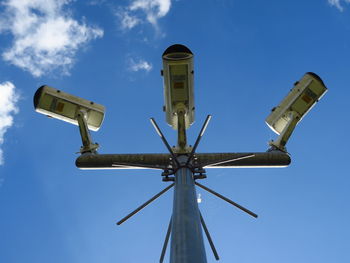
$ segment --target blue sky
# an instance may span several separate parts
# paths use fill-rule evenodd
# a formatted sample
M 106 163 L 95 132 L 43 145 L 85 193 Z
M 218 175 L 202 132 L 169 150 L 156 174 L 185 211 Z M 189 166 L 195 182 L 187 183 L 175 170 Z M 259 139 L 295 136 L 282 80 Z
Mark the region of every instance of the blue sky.
M 277 137 L 263 122 L 273 106 L 277 105 L 293 85 L 305 72 L 312 71 L 322 77 L 329 91 L 316 107 L 299 124 L 287 146 L 293 162 L 287 169 L 222 169 L 208 170 L 208 178 L 201 182 L 259 214 L 259 219 L 254 219 L 200 189 L 202 201 L 199 205 L 218 251 L 222 262 L 299 262 L 349 262 L 350 182 L 347 161 L 349 121 L 350 45 L 350 0 L 275 1 L 181 0 L 137 0 L 123 1 L 101 0 L 78 1 L 62 0 L 3 0 L 0 4 L 0 262 L 8 263 L 17 262 L 158 262 L 172 207 L 172 190 L 121 226 L 114 223 L 166 186 L 158 171 L 137 170 L 133 171 L 83 171 L 76 168 L 74 162 L 81 144 L 77 127 L 37 114 L 33 109 L 32 97 L 38 87 L 45 84 L 105 105 L 107 110 L 102 128 L 91 135 L 101 146 L 99 153 L 166 153 L 165 148 L 149 122 L 149 117 L 155 117 L 171 144 L 175 144 L 176 134 L 164 121 L 160 54 L 171 44 L 180 43 L 189 47 L 195 55 L 195 91 L 196 121 L 188 131 L 189 142 L 193 142 L 207 114 L 212 114 L 213 118 L 197 152 L 228 152 L 267 151 L 268 141 Z M 208 263 L 215 261 L 206 242 Z

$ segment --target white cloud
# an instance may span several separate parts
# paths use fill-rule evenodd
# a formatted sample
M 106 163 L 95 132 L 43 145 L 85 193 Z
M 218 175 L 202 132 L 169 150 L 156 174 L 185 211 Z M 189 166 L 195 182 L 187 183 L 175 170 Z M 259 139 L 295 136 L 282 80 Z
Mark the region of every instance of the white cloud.
M 141 23 L 143 23 L 146 21 L 150 23 L 158 30 L 158 19 L 162 18 L 169 12 L 171 5 L 171 0 L 132 0 L 129 6 L 128 6 L 122 11 L 118 12 L 118 16 L 120 17 L 121 21 L 121 27 L 124 29 L 130 29 Z
M 131 29 L 141 22 L 142 21 L 138 18 L 134 16 L 131 16 L 128 12 L 124 11 L 121 12 L 117 14 L 119 17 L 121 21 L 121 27 L 124 29 Z
M 335 6 L 338 10 L 342 12 L 344 9 L 342 5 L 341 4 L 342 2 L 346 3 L 350 3 L 350 0 L 328 0 L 328 2 L 331 6 Z
M 9 129 L 13 124 L 13 114 L 16 114 L 18 111 L 16 104 L 19 98 L 19 97 L 15 90 L 15 86 L 10 82 L 3 82 L 5 83 L 0 83 L 0 146 L 3 144 L 4 140 L 4 136 L 8 128 Z M 0 165 L 4 164 L 3 163 L 3 151 L 0 147 Z
M 84 23 L 80 23 L 73 19 L 68 12 L 64 12 L 63 7 L 72 0 L 8 0 L 3 3 L 5 7 L 5 11 L 0 19 L 0 32 L 8 32 L 12 34 L 13 38 L 13 45 L 2 54 L 3 59 L 23 69 L 28 71 L 33 75 L 37 77 L 56 69 L 61 69 L 63 73 L 67 73 L 73 64 L 75 54 L 82 45 L 93 39 L 103 36 L 103 32 L 100 28 L 88 26 Z
M 142 59 L 140 59 L 137 61 L 136 62 L 133 58 L 129 59 L 129 69 L 134 72 L 137 72 L 141 70 L 146 70 L 144 71 L 149 72 L 152 68 L 152 64 Z

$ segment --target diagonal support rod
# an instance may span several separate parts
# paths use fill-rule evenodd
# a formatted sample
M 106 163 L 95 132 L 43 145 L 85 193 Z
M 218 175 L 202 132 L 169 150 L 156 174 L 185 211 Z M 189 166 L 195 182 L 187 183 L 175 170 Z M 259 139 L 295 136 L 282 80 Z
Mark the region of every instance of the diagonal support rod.
M 177 158 L 174 153 L 172 149 L 166 139 L 156 122 L 154 118 L 150 118 L 150 120 L 153 126 L 158 134 L 161 138 L 166 147 L 170 153 L 172 157 L 174 162 L 176 163 L 177 167 L 180 167 L 180 163 L 178 162 Z
M 202 127 L 200 132 L 192 149 L 185 166 L 187 166 L 191 160 L 202 137 L 203 136 L 206 129 L 212 117 L 211 115 L 208 115 Z
M 122 219 L 115 224 L 120 225 L 131 217 L 137 213 L 149 204 L 160 196 L 174 186 L 174 183 L 173 183 L 167 187 L 160 192 L 154 196 L 149 200 L 140 206 L 132 212 L 130 213 Z
M 211 189 L 197 182 L 195 182 L 196 185 L 207 191 L 220 198 L 236 207 L 247 213 L 252 216 L 256 218 L 259 216 L 256 214 L 244 207 L 225 197 Z
M 136 169 L 157 169 L 161 170 L 170 169 L 167 166 L 155 165 L 140 164 L 128 162 L 118 162 L 116 163 L 112 163 L 111 166 L 114 167 L 124 167 L 128 168 L 132 167 Z
M 216 161 L 212 163 L 207 163 L 203 165 L 203 167 L 206 166 L 213 166 L 229 162 L 233 162 L 238 161 L 243 159 L 247 159 L 250 158 L 255 157 L 255 154 L 249 154 L 244 156 L 231 159 L 223 160 L 218 162 Z
M 212 240 L 209 232 L 207 228 L 201 213 L 200 212 L 200 217 L 201 223 L 207 238 L 213 253 L 216 260 L 219 260 L 219 256 Z
M 162 263 L 164 259 L 165 254 L 167 246 L 171 232 L 172 218 L 171 216 L 167 231 L 165 239 L 162 250 L 159 262 Z

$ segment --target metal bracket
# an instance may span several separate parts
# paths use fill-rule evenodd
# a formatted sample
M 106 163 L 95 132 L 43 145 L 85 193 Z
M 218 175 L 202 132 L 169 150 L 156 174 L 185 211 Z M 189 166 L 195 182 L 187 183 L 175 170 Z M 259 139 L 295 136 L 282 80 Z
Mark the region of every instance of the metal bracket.
M 79 152 L 81 153 L 81 154 L 89 152 L 92 153 L 96 153 L 96 151 L 99 147 L 99 144 L 97 143 L 93 143 L 91 137 L 90 132 L 88 128 L 87 119 L 87 112 L 83 110 L 79 110 L 77 114 L 77 118 L 81 137 L 83 146 L 82 145 Z
M 203 179 L 207 178 L 206 174 L 206 170 L 202 167 L 198 166 L 194 166 L 194 168 L 192 170 L 194 179 L 196 180 L 199 179 Z
M 276 141 L 270 141 L 269 144 L 272 148 L 273 149 L 277 149 L 284 152 L 287 152 L 287 150 L 285 146 L 289 139 L 297 124 L 300 119 L 297 113 L 293 111 L 292 111 L 288 113 L 289 120 L 286 126 L 282 132 L 280 134 Z
M 169 169 L 165 169 L 161 175 L 163 177 L 162 181 L 166 182 L 171 181 L 175 181 L 175 177 L 170 175 L 174 175 L 175 172 L 173 170 Z M 172 177 L 169 177 L 170 176 Z

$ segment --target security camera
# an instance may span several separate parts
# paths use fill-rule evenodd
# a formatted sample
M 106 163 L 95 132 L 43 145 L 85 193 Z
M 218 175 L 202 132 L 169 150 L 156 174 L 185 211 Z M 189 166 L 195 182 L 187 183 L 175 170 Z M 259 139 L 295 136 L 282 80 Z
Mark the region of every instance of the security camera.
M 285 145 L 287 142 L 295 127 L 302 119 L 322 97 L 327 91 L 327 89 L 320 77 L 314 73 L 308 72 L 303 76 L 301 80 L 297 81 L 294 86 L 278 106 L 273 108 L 271 113 L 265 120 L 267 125 L 276 133 L 280 135 L 276 141 L 269 144 L 285 151 Z
M 163 65 L 162 73 L 164 80 L 164 93 L 165 103 L 164 110 L 166 113 L 166 122 L 176 130 L 178 127 L 178 116 L 181 112 L 185 117 L 185 128 L 187 129 L 194 121 L 194 94 L 193 81 L 194 77 L 193 64 L 193 53 L 185 45 L 176 44 L 167 48 L 162 55 Z
M 100 127 L 102 123 L 104 118 L 105 108 L 104 106 L 64 92 L 45 85 L 40 87 L 36 92 L 34 96 L 34 107 L 36 111 L 45 115 L 68 122 L 79 126 L 78 119 L 83 113 L 87 126 L 90 130 L 97 131 Z

